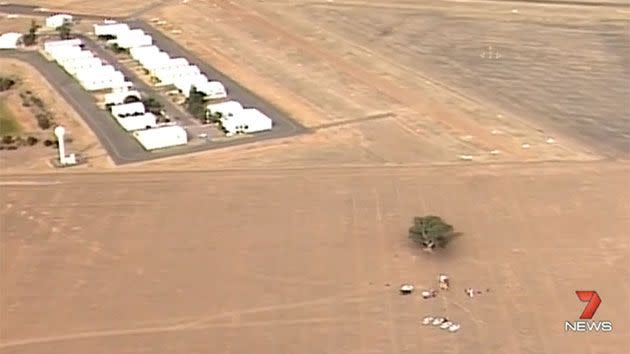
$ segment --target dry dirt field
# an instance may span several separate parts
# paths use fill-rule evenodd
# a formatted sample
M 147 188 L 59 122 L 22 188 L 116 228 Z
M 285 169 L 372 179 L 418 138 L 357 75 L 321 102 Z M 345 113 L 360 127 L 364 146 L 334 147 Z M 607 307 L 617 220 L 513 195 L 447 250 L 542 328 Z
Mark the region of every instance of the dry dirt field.
M 101 171 L 29 174 L 0 169 L 0 354 L 270 353 L 331 354 L 473 353 L 494 354 L 620 353 L 630 346 L 630 240 L 626 237 L 630 228 L 630 164 L 622 161 L 592 161 L 610 156 L 625 159 L 629 110 L 623 77 L 628 75 L 627 26 L 625 10 L 470 2 L 435 1 L 429 6 L 416 1 L 225 1 L 121 2 L 111 15 L 127 12 L 168 21 L 161 29 L 207 61 L 313 129 L 311 134 Z M 413 215 L 440 214 L 464 234 L 444 254 L 426 255 L 410 245 L 406 233 Z M 576 320 L 584 307 L 573 291 L 586 288 L 597 290 L 603 300 L 595 318 L 614 322 L 613 333 L 564 333 L 564 321 Z M 453 289 L 431 300 L 399 296 L 396 289 L 403 281 L 434 288 L 440 271 L 452 276 Z M 419 325 L 424 315 L 445 315 L 463 325 L 457 334 Z M 69 10 L 101 13 L 102 5 L 97 1 L 58 1 Z M 491 291 L 472 299 L 463 294 L 467 286 Z M 460 164 L 460 155 L 470 155 L 474 161 Z M 487 59 L 498 47 L 499 59 Z
M 378 168 L 211 172 L 74 174 L 2 177 L 2 257 L 0 350 L 3 354 L 138 353 L 527 353 L 616 353 L 630 345 L 628 312 L 630 308 L 628 220 L 628 165 L 594 163 L 475 168 Z M 443 215 L 465 234 L 443 255 L 426 256 L 409 244 L 405 231 L 413 215 L 427 213 Z M 563 331 L 564 320 L 576 320 L 583 307 L 573 290 L 595 288 L 604 299 L 596 317 L 614 321 L 613 334 L 568 334 Z M 454 279 L 451 291 L 431 300 L 399 296 L 396 287 L 406 281 L 421 287 L 435 286 L 437 273 L 446 271 Z M 444 315 L 462 323 L 462 330 L 455 334 L 420 325 L 419 320 L 427 314 Z M 491 291 L 472 299 L 465 297 L 463 289 L 470 286 Z
M 103 1 L 93 0 L 13 0 L 8 2 L 12 4 L 38 6 L 54 12 L 59 11 L 65 11 L 80 14 L 112 16 L 128 16 L 150 10 L 157 6 L 168 3 L 168 0 L 145 0 L 141 1 L 131 0 L 115 0 L 115 3 L 104 5 Z

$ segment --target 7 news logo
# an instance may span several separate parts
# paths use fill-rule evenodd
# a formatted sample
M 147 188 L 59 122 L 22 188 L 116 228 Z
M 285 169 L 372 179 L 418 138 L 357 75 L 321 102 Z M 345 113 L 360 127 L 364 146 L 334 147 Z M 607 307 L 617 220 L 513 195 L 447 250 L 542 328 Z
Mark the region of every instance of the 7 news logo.
M 587 304 L 579 318 L 581 320 L 572 322 L 568 321 L 565 321 L 565 332 L 589 332 L 593 331 L 598 332 L 611 332 L 613 328 L 612 322 L 608 321 L 592 321 L 595 314 L 602 301 L 600 297 L 596 291 L 588 291 L 580 290 L 575 292 L 580 301 L 587 302 Z M 586 320 L 591 320 L 591 321 L 584 321 Z

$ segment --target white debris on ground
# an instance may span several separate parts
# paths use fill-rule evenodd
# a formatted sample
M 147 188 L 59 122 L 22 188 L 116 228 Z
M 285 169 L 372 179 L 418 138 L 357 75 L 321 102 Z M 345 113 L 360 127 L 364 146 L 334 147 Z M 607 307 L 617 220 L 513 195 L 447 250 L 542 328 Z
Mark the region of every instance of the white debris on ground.
M 422 298 L 426 299 L 433 298 L 437 297 L 438 292 L 434 289 L 428 289 L 430 290 L 425 290 L 421 292 L 421 294 Z
M 435 317 L 429 316 L 423 318 L 422 323 L 424 325 L 428 325 L 433 322 L 434 318 Z
M 526 143 L 525 143 L 520 146 L 524 149 L 526 149 L 530 148 L 530 144 Z
M 553 144 L 555 143 L 555 139 L 551 138 L 549 138 L 545 141 L 549 144 Z
M 414 290 L 415 288 L 413 285 L 409 284 L 402 284 L 400 288 L 400 293 L 403 295 L 407 295 L 411 294 Z
M 450 286 L 450 280 L 448 276 L 444 274 L 440 274 L 438 277 L 438 281 L 439 283 L 440 289 L 444 290 L 448 290 Z

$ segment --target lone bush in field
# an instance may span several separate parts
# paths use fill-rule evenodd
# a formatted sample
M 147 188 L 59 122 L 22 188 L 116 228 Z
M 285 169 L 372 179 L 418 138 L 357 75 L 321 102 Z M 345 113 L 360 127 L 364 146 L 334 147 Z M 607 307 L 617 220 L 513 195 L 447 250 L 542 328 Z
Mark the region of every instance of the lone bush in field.
M 424 250 L 430 251 L 436 248 L 445 248 L 453 238 L 454 238 L 460 234 L 455 232 L 453 226 L 447 223 L 440 217 L 432 215 L 413 218 L 413 224 L 409 230 L 409 238 L 415 243 L 423 247 Z
M 72 24 L 68 22 L 65 22 L 64 24 L 56 28 L 56 30 L 58 33 L 61 40 L 67 40 L 72 38 Z
M 23 36 L 23 42 L 25 46 L 31 46 L 36 44 L 37 42 L 37 32 L 41 26 L 38 25 L 35 21 L 36 20 L 32 20 L 31 23 L 28 33 Z

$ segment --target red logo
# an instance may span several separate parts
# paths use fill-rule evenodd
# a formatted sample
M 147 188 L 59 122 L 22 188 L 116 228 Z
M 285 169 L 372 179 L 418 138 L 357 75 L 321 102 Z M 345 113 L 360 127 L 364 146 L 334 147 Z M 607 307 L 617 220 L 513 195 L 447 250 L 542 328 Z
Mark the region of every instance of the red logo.
M 583 302 L 588 302 L 582 313 L 579 318 L 582 319 L 592 319 L 601 303 L 601 299 L 596 291 L 583 291 L 578 290 L 576 293 L 577 297 Z

